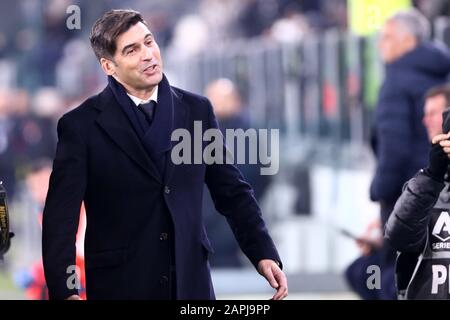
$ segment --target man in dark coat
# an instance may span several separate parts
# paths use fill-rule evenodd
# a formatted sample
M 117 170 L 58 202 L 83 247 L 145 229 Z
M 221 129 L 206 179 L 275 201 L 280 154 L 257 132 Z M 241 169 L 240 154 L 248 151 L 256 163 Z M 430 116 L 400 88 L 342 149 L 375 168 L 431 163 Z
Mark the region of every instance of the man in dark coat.
M 91 44 L 104 72 L 108 75 L 109 85 L 98 95 L 90 98 L 77 108 L 63 116 L 58 123 L 58 144 L 43 219 L 43 261 L 50 299 L 78 299 L 77 284 L 71 272 L 75 263 L 75 240 L 81 201 L 85 203 L 87 222 L 85 245 L 86 290 L 88 299 L 215 299 L 208 261 L 212 249 L 203 225 L 201 207 L 204 182 L 208 186 L 217 208 L 227 219 L 241 248 L 259 272 L 277 290 L 273 298 L 282 300 L 287 294 L 287 283 L 276 248 L 267 230 L 252 190 L 235 167 L 227 164 L 173 164 L 171 152 L 176 143 L 170 138 L 173 131 L 180 128 L 194 134 L 194 121 L 202 122 L 202 133 L 208 129 L 218 129 L 210 102 L 206 98 L 172 87 L 162 72 L 162 62 L 159 49 L 152 34 L 139 13 L 131 10 L 111 10 L 96 22 L 91 33 Z

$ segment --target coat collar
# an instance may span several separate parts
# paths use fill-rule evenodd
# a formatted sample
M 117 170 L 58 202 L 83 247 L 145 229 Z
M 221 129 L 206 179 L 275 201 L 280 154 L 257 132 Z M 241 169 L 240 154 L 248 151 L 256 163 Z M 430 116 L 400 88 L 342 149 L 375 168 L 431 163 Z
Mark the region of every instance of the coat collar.
M 120 148 L 125 153 L 137 164 L 143 168 L 147 173 L 161 183 L 168 183 L 172 174 L 174 165 L 170 156 L 170 151 L 176 142 L 171 142 L 171 135 L 174 129 L 186 127 L 187 115 L 188 110 L 182 99 L 182 94 L 172 89 L 165 75 L 160 84 L 158 94 L 158 105 L 155 111 L 154 123 L 148 133 L 148 138 L 152 145 L 153 153 L 167 152 L 166 157 L 166 171 L 163 181 L 155 165 L 145 150 L 129 118 L 123 108 L 128 108 L 135 107 L 121 85 L 115 90 L 111 88 L 111 83 L 99 94 L 97 102 L 94 106 L 101 112 L 96 121 L 108 135 Z M 123 94 L 117 94 L 118 90 L 123 90 Z

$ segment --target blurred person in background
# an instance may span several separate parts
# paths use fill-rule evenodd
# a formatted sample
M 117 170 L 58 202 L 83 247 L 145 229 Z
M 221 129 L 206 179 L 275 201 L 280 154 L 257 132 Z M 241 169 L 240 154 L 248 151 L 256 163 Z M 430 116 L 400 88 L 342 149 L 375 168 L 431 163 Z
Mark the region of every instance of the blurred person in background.
M 221 78 L 210 82 L 205 91 L 206 97 L 210 100 L 221 131 L 225 135 L 227 129 L 241 129 L 245 130 L 252 128 L 249 115 L 246 107 L 239 91 L 235 83 L 230 80 L 225 78 Z M 239 169 L 252 187 L 256 199 L 259 200 L 263 197 L 265 191 L 270 180 L 269 176 L 260 174 L 260 164 L 239 164 L 235 161 Z M 233 154 L 236 154 L 236 149 Z
M 14 197 L 16 184 L 16 178 L 13 154 L 11 151 L 11 139 L 13 124 L 10 115 L 11 91 L 7 89 L 0 89 L 0 181 L 2 181 L 4 186 L 8 193 L 8 196 L 11 200 Z
M 380 290 L 371 289 L 367 287 L 368 267 L 374 265 L 378 266 L 381 264 L 381 260 L 382 234 L 381 224 L 379 219 L 375 219 L 369 223 L 364 232 L 356 242 L 361 252 L 361 256 L 359 257 L 348 266 L 345 271 L 345 279 L 352 290 L 359 295 L 359 297 L 365 300 L 379 300 L 387 297 L 380 294 Z M 381 288 L 392 288 L 391 277 L 383 276 L 381 284 Z
M 212 42 L 219 41 L 223 42 L 232 39 L 231 35 L 231 31 L 235 27 L 234 23 L 242 7 L 242 0 L 230 0 L 226 1 L 218 0 L 200 0 L 198 12 L 208 26 L 209 36 Z
M 213 81 L 209 83 L 205 91 L 206 97 L 210 100 L 217 118 L 220 130 L 225 137 L 227 129 L 242 129 L 245 131 L 252 127 L 245 111 L 243 101 L 235 84 L 229 79 L 222 78 Z M 213 202 L 206 187 L 203 202 L 203 208 L 205 223 L 212 245 L 216 248 L 215 254 L 210 257 L 211 267 L 239 267 L 243 265 L 240 255 L 239 247 L 230 229 L 224 222 L 222 216 L 218 215 Z M 235 156 L 234 163 L 241 172 L 243 176 L 253 189 L 256 200 L 260 201 L 269 182 L 269 176 L 260 175 L 260 166 L 257 164 L 237 164 Z M 237 146 L 235 145 L 234 155 L 236 155 Z
M 426 97 L 424 123 L 432 145 L 429 155 L 428 165 L 419 171 L 405 186 L 386 225 L 385 234 L 385 239 L 392 247 L 400 252 L 396 266 L 397 289 L 400 296 L 407 299 L 450 299 L 448 267 L 450 263 L 449 255 L 450 251 L 450 218 L 449 214 L 450 206 L 450 195 L 449 191 L 450 181 L 449 167 L 450 145 L 448 128 L 450 128 L 450 117 L 447 117 L 446 132 L 443 132 L 443 112 L 450 107 L 450 84 L 431 88 Z
M 443 133 L 442 130 L 442 124 L 443 120 L 442 118 L 444 110 L 450 107 L 450 83 L 446 83 L 432 88 L 427 91 L 425 99 L 424 115 L 423 122 L 426 128 L 428 137 L 430 141 L 436 136 Z
M 238 8 L 235 23 L 237 27 L 235 33 L 239 36 L 249 38 L 266 35 L 273 24 L 278 24 L 284 20 L 289 20 L 295 24 L 301 24 L 301 26 L 310 26 L 309 31 L 321 31 L 335 27 L 345 31 L 347 24 L 347 9 L 345 0 L 261 0 L 243 0 Z
M 80 300 L 77 286 L 68 286 L 68 269 L 75 264 L 75 239 L 81 202 L 85 203 L 88 221 L 85 237 L 86 286 L 88 299 L 215 299 L 211 278 L 208 257 L 212 249 L 202 222 L 201 203 L 204 182 L 208 186 L 218 211 L 227 217 L 240 246 L 258 271 L 276 291 L 272 299 L 283 299 L 287 294 L 287 283 L 278 253 L 266 227 L 252 190 L 235 167 L 229 164 L 173 165 L 170 152 L 175 144 L 170 140 L 173 129 L 186 128 L 191 135 L 195 121 L 202 121 L 202 131 L 218 127 L 210 102 L 205 98 L 171 86 L 163 73 L 163 65 L 158 45 L 141 14 L 132 10 L 112 10 L 105 13 L 93 26 L 90 39 L 92 47 L 108 79 L 108 86 L 99 94 L 88 99 L 80 106 L 64 115 L 58 122 L 58 144 L 44 210 L 42 243 L 45 276 L 51 299 Z
M 210 43 L 210 31 L 206 22 L 200 15 L 190 14 L 182 17 L 174 27 L 173 37 L 168 48 L 168 56 L 175 57 L 178 59 L 186 59 L 194 57 L 204 51 Z M 195 34 L 195 37 L 186 37 L 186 34 Z
M 12 92 L 11 107 L 11 111 L 10 115 L 13 126 L 11 134 L 11 150 L 16 170 L 16 175 L 18 179 L 24 179 L 30 168 L 30 164 L 35 160 L 42 158 L 53 158 L 56 146 L 56 138 L 54 133 L 54 124 L 53 120 L 42 116 L 33 111 L 29 93 L 23 89 L 16 89 Z
M 306 20 L 304 16 L 294 11 L 289 11 L 286 15 L 279 19 L 274 22 L 270 29 L 270 37 L 281 43 L 298 43 L 303 39 L 306 34 L 310 33 L 309 27 Z
M 36 218 L 41 226 L 42 224 L 42 214 L 48 189 L 49 181 L 52 169 L 52 163 L 50 159 L 45 158 L 33 160 L 30 164 L 30 169 L 25 179 L 26 186 L 37 213 Z M 15 272 L 14 278 L 19 287 L 25 290 L 26 297 L 31 300 L 48 300 L 48 290 L 46 284 L 42 261 L 40 258 L 25 269 L 20 269 Z M 80 272 L 80 281 L 81 285 L 80 296 L 86 298 L 85 289 L 84 265 L 83 250 L 83 244 L 85 224 L 85 220 L 84 207 L 81 212 L 76 244 L 77 248 L 76 264 Z
M 278 18 L 279 10 L 279 2 L 275 0 L 259 1 L 261 0 L 243 0 L 241 9 L 236 20 L 236 24 L 238 25 L 237 32 L 240 32 L 239 36 L 246 38 L 250 38 L 262 35 L 269 29 L 271 24 Z
M 21 67 L 26 68 L 22 74 L 27 74 L 27 79 L 23 78 L 25 82 L 30 81 L 30 72 L 35 77 L 34 82 L 26 83 L 34 89 L 40 86 L 52 86 L 56 85 L 55 69 L 58 62 L 62 56 L 65 44 L 72 38 L 81 34 L 81 30 L 74 29 L 70 29 L 66 26 L 67 20 L 67 15 L 66 11 L 73 1 L 67 0 L 46 0 L 35 5 L 37 10 L 42 10 L 42 15 L 40 20 L 34 19 L 26 20 L 26 16 L 23 18 L 30 24 L 19 33 L 17 41 L 26 53 L 26 57 Z
M 56 124 L 58 119 L 67 111 L 65 108 L 66 102 L 60 91 L 54 87 L 42 87 L 33 94 L 32 108 L 32 112 L 38 117 L 44 121 L 45 120 L 48 126 L 52 128 L 53 132 L 56 128 Z
M 402 189 L 403 184 L 415 174 L 418 170 L 426 165 L 429 145 L 426 129 L 422 123 L 424 103 L 424 97 L 427 90 L 434 86 L 445 82 L 450 71 L 450 56 L 448 51 L 428 41 L 430 34 L 430 24 L 422 14 L 414 8 L 396 13 L 385 22 L 380 33 L 379 48 L 382 59 L 385 64 L 385 77 L 380 89 L 378 101 L 375 112 L 373 146 L 377 162 L 375 174 L 370 187 L 370 199 L 380 203 L 380 212 L 381 226 L 384 226 Z M 396 296 L 394 284 L 394 271 L 395 251 L 384 243 L 382 248 L 381 273 L 392 280 L 385 282 L 393 284 L 388 288 L 381 288 L 382 299 L 394 299 Z

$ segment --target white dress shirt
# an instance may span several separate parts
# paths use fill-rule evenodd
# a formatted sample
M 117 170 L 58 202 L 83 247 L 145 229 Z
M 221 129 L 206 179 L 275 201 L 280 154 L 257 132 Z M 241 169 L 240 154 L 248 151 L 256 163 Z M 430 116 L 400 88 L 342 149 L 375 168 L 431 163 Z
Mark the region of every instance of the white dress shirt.
M 144 100 L 132 95 L 127 92 L 127 94 L 136 106 L 138 106 L 141 104 L 145 104 L 151 101 L 152 100 L 156 102 L 157 104 L 158 91 L 158 87 L 157 85 L 153 93 L 149 99 L 148 100 Z

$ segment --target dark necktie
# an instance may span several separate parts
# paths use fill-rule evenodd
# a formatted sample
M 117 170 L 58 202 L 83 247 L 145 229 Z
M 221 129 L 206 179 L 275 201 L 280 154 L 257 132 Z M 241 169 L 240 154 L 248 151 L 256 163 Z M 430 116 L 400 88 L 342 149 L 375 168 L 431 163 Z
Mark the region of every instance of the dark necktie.
M 156 102 L 152 100 L 147 103 L 143 104 L 139 104 L 138 109 L 144 114 L 146 119 L 147 119 L 149 125 L 151 125 L 153 119 L 155 107 L 156 107 Z
M 138 105 L 138 109 L 145 117 L 148 123 L 148 127 L 143 131 L 147 132 L 151 124 L 154 117 L 155 109 L 157 103 L 153 100 L 152 100 L 147 103 L 144 104 L 142 103 Z M 158 170 L 162 176 L 164 175 L 165 165 L 165 155 L 164 153 L 160 154 L 156 154 L 151 151 L 150 157 L 155 164 Z M 151 150 L 151 146 L 149 149 Z

